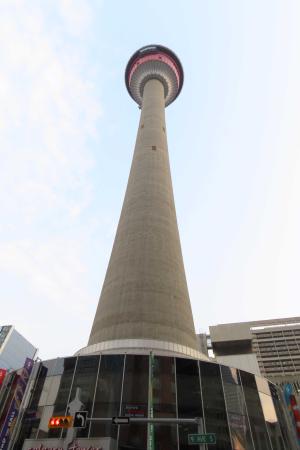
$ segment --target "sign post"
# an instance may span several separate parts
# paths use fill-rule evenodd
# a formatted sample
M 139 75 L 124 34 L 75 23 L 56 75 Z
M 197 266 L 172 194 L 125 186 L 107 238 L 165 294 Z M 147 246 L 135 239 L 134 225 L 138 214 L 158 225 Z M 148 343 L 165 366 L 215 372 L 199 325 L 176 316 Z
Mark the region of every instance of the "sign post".
M 153 385 L 152 381 L 153 379 L 154 363 L 154 359 L 153 354 L 151 351 L 150 353 L 149 382 L 149 392 L 148 396 L 149 404 L 149 418 L 153 418 L 154 414 L 153 413 Z M 147 450 L 155 450 L 154 431 L 154 427 L 153 423 L 148 423 L 148 441 Z

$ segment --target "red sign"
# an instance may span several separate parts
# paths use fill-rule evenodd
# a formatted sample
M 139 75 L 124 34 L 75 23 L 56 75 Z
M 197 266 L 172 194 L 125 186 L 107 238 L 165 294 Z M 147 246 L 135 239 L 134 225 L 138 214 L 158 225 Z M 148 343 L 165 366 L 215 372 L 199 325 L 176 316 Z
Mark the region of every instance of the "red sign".
M 7 369 L 0 369 L 0 387 L 2 386 L 6 373 L 7 373 Z

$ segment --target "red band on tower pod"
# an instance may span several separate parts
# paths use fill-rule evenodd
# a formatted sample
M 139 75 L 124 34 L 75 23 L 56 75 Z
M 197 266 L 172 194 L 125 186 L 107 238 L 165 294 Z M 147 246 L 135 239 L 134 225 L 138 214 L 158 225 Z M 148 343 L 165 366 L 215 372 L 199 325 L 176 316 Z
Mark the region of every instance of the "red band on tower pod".
M 178 85 L 179 87 L 180 81 L 180 73 L 178 68 L 174 60 L 168 55 L 162 52 L 156 52 L 158 53 L 150 54 L 146 55 L 142 57 L 138 57 L 133 63 L 130 70 L 128 79 L 129 83 L 130 84 L 132 76 L 136 69 L 142 64 L 151 61 L 159 61 L 163 62 L 169 66 L 174 72 L 177 80 Z

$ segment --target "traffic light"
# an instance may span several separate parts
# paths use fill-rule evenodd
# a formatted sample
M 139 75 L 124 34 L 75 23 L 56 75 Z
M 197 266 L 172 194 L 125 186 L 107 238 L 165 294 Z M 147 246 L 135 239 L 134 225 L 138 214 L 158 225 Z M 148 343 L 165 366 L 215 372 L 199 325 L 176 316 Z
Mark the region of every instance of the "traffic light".
M 51 417 L 49 420 L 48 427 L 49 429 L 60 428 L 69 428 L 72 426 L 73 422 L 73 417 L 71 416 L 54 416 L 56 417 Z

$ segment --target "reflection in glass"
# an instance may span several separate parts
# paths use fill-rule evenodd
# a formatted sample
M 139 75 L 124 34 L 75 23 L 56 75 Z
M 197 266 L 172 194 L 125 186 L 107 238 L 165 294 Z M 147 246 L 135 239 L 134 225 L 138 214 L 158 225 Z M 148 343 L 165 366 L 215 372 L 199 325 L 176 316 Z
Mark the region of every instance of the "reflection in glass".
M 127 426 L 120 426 L 119 441 L 119 450 L 147 450 L 147 424 L 132 424 Z
M 122 415 L 132 417 L 147 417 L 148 413 L 147 409 L 148 407 L 148 396 L 149 374 L 149 357 L 142 355 L 126 355 L 125 369 L 122 402 Z
M 38 435 L 37 437 L 38 439 L 47 438 L 48 432 L 48 424 L 50 419 L 53 415 L 53 411 L 54 407 L 53 405 L 48 405 L 50 406 L 45 406 L 41 408 L 38 408 L 41 410 L 40 414 L 41 419 L 40 420 Z
M 271 396 L 261 392 L 259 392 L 259 396 L 261 401 L 263 412 L 267 426 L 268 431 L 271 439 L 273 450 L 284 450 L 284 446 L 279 426 L 277 417 Z
M 47 376 L 47 378 L 46 378 L 41 396 L 39 400 L 39 406 L 54 405 L 56 400 L 60 385 L 61 377 L 60 375 L 57 375 L 53 376 Z
M 182 450 L 199 450 L 199 445 L 189 445 L 188 442 L 188 435 L 191 434 L 195 434 L 200 433 L 204 430 L 199 428 L 196 424 L 181 424 L 178 426 L 179 432 L 179 449 Z M 215 448 L 215 446 L 212 447 Z
M 153 401 L 153 405 L 154 417 L 176 417 L 176 404 L 175 381 L 175 375 L 174 358 L 158 356 L 153 357 L 152 381 Z
M 118 416 L 120 407 L 121 391 L 123 373 L 124 355 L 103 355 L 101 357 L 100 366 L 93 413 L 93 417 L 101 418 Z M 90 437 L 110 437 L 116 440 L 117 436 L 117 427 L 109 423 L 102 423 L 92 422 L 90 429 Z
M 291 436 L 290 423 L 288 423 L 285 413 L 285 407 L 284 402 L 282 397 L 280 397 L 279 386 L 278 388 L 271 383 L 269 383 L 270 392 L 271 394 L 276 413 L 279 420 L 279 423 L 283 440 L 283 449 L 288 450 L 294 448 L 294 443 L 291 442 Z
M 176 358 L 176 375 L 177 391 L 178 413 L 178 417 L 188 418 L 203 417 L 202 408 L 200 386 L 198 364 L 196 360 L 188 359 Z
M 44 440 L 48 437 L 55 438 L 65 435 L 65 430 L 48 430 L 48 419 L 54 415 L 65 415 L 69 402 L 79 390 L 82 407 L 95 417 L 111 417 L 121 415 L 133 417 L 145 417 L 148 413 L 148 402 L 151 398 L 155 417 L 174 417 L 189 418 L 199 417 L 204 420 L 199 426 L 195 424 L 167 425 L 153 425 L 154 446 L 154 450 L 177 450 L 177 429 L 180 450 L 201 450 L 188 444 L 188 433 L 212 432 L 217 434 L 217 445 L 208 445 L 206 450 L 255 450 L 293 450 L 296 445 L 279 388 L 262 378 L 256 377 L 249 373 L 203 361 L 199 362 L 191 359 L 153 356 L 152 376 L 149 381 L 149 357 L 142 355 L 102 355 L 99 362 L 99 356 L 93 355 L 54 360 L 37 365 L 38 370 L 28 389 L 31 393 L 22 420 L 21 431 L 12 450 L 21 450 L 25 438 L 36 438 Z M 138 424 L 132 423 L 128 426 L 116 426 L 109 423 L 91 422 L 89 428 L 79 431 L 77 437 L 87 436 L 88 430 L 91 437 L 97 437 L 100 447 L 116 450 L 119 431 L 119 447 L 123 450 L 147 450 L 147 424 Z M 7 378 L 1 392 L 5 399 L 0 406 L 4 415 L 12 397 L 17 379 L 17 373 L 11 373 Z M 227 418 L 230 428 L 232 444 L 227 423 Z M 199 380 L 199 364 L 202 378 Z M 122 390 L 123 375 L 124 373 L 124 385 Z M 205 414 L 203 416 L 202 399 Z
M 255 375 L 255 377 L 257 388 L 258 391 L 264 393 L 268 395 L 270 395 L 270 391 L 268 381 L 267 379 L 263 378 L 260 376 Z
M 54 407 L 53 415 L 57 416 L 61 415 L 65 415 L 69 398 L 70 390 L 74 372 L 76 361 L 75 356 L 74 357 L 62 359 L 63 363 L 63 372 L 61 376 L 60 384 Z M 49 429 L 48 433 L 48 437 L 59 437 L 61 433 L 61 429 Z
M 231 449 L 231 444 L 226 413 L 219 365 L 201 361 L 200 366 L 204 411 L 206 430 L 207 433 L 216 433 L 217 442 L 216 445 L 210 445 L 211 449 L 226 450 Z
M 155 425 L 154 428 L 155 443 L 154 446 L 155 450 L 177 450 L 177 426 L 175 425 Z
M 148 417 L 148 396 L 149 374 L 149 357 L 142 355 L 126 355 L 122 402 L 122 415 L 133 417 Z M 147 424 L 133 424 L 128 426 L 120 426 L 119 435 L 119 449 L 130 449 L 143 450 L 147 448 Z
M 236 369 L 225 366 L 220 366 L 223 380 L 224 394 L 226 402 L 227 412 L 229 424 L 233 450 L 253 450 L 253 446 L 247 414 L 245 402 L 239 377 L 238 370 Z
M 250 424 L 253 438 L 256 450 L 271 450 L 270 444 L 260 400 L 258 393 L 255 379 L 254 375 L 244 371 L 240 370 L 240 374 L 244 393 L 245 397 Z
M 32 411 L 36 409 L 39 404 L 39 400 L 43 391 L 45 382 L 48 375 L 48 369 L 44 364 L 40 363 L 37 371 L 37 375 L 35 379 L 33 387 L 32 386 L 33 394 L 27 408 Z
M 82 404 L 80 409 L 88 412 L 88 417 L 92 416 L 91 415 L 92 409 L 92 404 L 94 396 L 96 379 L 97 375 L 99 360 L 99 356 L 84 356 L 79 358 L 77 364 L 73 382 L 72 389 L 70 397 L 70 402 L 74 401 L 76 397 Z M 88 433 L 88 427 L 77 430 L 77 437 L 87 437 Z

